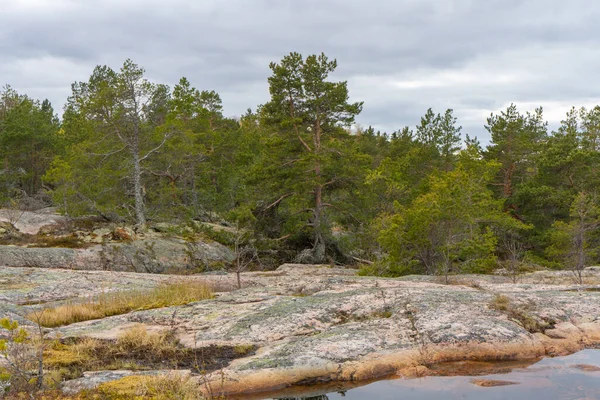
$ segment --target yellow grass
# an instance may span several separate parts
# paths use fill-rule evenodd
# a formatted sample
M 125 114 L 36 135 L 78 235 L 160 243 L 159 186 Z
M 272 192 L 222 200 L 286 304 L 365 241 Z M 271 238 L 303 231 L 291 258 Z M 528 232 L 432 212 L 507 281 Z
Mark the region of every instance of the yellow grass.
M 188 376 L 172 374 L 163 376 L 129 376 L 114 381 L 103 383 L 97 388 L 97 392 L 111 399 L 127 399 L 182 400 L 198 400 L 205 399 L 200 390 L 200 385 Z
M 162 285 L 150 290 L 139 290 L 104 293 L 81 302 L 73 302 L 56 307 L 30 313 L 27 318 L 46 327 L 54 327 L 66 325 L 77 322 L 103 318 L 109 316 L 123 314 L 137 310 L 142 310 L 187 304 L 192 302 L 213 298 L 213 291 L 206 283 L 190 281 L 189 282 L 179 281 Z
M 180 346 L 178 341 L 171 331 L 153 332 L 148 332 L 143 325 L 137 325 L 125 331 L 114 341 L 107 341 L 91 338 L 87 338 L 72 344 L 68 345 L 55 342 L 51 347 L 44 351 L 44 361 L 47 366 L 53 368 L 75 368 L 80 367 L 85 370 L 108 369 L 146 369 L 143 364 L 136 363 L 136 361 L 160 362 L 175 361 L 183 355 L 184 349 Z M 123 368 L 125 364 L 130 364 L 130 368 Z M 126 355 L 128 359 L 121 359 Z
M 127 330 L 119 336 L 115 345 L 116 349 L 122 353 L 131 354 L 151 354 L 156 358 L 167 359 L 174 356 L 179 352 L 178 341 L 170 331 L 165 331 L 157 333 L 149 333 L 143 325 L 138 325 Z
M 490 303 L 490 307 L 496 310 L 501 311 L 508 311 L 511 305 L 511 301 L 508 297 L 504 295 L 499 294 L 494 297 Z

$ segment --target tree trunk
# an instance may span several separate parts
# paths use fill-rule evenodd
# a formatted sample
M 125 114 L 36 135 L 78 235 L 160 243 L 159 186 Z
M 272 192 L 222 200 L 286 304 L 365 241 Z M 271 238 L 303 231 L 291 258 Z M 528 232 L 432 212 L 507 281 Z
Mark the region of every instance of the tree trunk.
M 44 381 L 44 374 L 43 353 L 43 343 L 41 343 L 38 352 L 38 362 L 37 383 L 37 387 L 39 390 L 43 389 Z
M 578 229 L 576 242 L 577 254 L 577 258 L 575 268 L 575 273 L 579 284 L 583 284 L 582 271 L 585 267 L 586 262 L 585 247 L 585 234 L 584 229 L 580 227 Z M 581 224 L 585 223 L 582 220 L 580 223 Z
M 142 173 L 141 166 L 138 149 L 137 148 L 139 144 L 135 143 L 134 148 L 132 152 L 134 164 L 133 179 L 134 183 L 135 201 L 135 208 L 136 224 L 138 228 L 143 232 L 146 228 L 146 219 L 144 207 L 144 203 L 142 183 L 141 181 L 142 177 Z
M 512 183 L 513 177 L 516 167 L 514 163 L 511 163 L 505 171 L 504 175 L 503 190 L 503 195 L 506 199 L 507 198 L 511 197 L 513 193 L 513 187 Z
M 193 165 L 191 169 L 191 182 L 192 200 L 192 204 L 195 216 L 199 215 L 199 204 L 198 193 L 196 187 L 196 174 L 195 165 Z
M 314 234 L 313 254 L 315 259 L 319 262 L 325 262 L 325 252 L 326 248 L 323 233 L 323 196 L 323 187 L 321 183 L 321 166 L 317 156 L 315 167 L 315 179 L 317 183 L 314 189 L 315 198 L 313 226 Z M 314 138 L 315 152 L 318 156 L 320 152 L 321 146 L 321 128 L 319 119 L 317 118 L 314 131 Z

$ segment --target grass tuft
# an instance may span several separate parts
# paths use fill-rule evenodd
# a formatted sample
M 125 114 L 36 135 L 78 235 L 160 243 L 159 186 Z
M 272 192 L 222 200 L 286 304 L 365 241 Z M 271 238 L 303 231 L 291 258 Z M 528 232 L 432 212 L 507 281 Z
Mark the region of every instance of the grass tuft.
M 146 328 L 142 325 L 138 325 L 127 330 L 120 335 L 117 340 L 113 351 L 123 354 L 136 355 L 140 358 L 147 357 L 151 354 L 153 358 L 161 360 L 174 358 L 180 350 L 179 342 L 171 331 L 165 331 L 158 333 L 154 333 L 148 332 Z
M 498 311 L 507 311 L 510 309 L 511 303 L 510 299 L 507 296 L 498 294 L 492 300 L 490 304 L 490 307 Z
M 124 314 L 132 311 L 182 305 L 201 300 L 213 298 L 213 291 L 206 283 L 193 281 L 189 282 L 180 281 L 159 286 L 151 290 L 144 291 L 140 290 L 104 293 L 82 302 L 74 302 L 32 313 L 27 316 L 44 327 L 56 327 L 89 320 L 98 319 L 114 315 Z

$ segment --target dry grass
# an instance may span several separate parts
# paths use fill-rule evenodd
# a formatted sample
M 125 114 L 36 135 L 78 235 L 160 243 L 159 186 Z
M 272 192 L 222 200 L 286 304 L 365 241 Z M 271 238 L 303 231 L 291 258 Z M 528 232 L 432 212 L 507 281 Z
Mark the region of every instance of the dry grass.
M 114 315 L 124 314 L 132 311 L 182 305 L 201 300 L 212 298 L 213 294 L 211 287 L 202 282 L 186 282 L 180 281 L 162 285 L 147 291 L 137 290 L 133 291 L 105 293 L 82 302 L 74 302 L 53 308 L 45 309 L 41 312 L 31 313 L 28 317 L 44 327 L 56 327 L 78 322 L 102 318 Z
M 39 394 L 41 399 L 115 400 L 122 399 L 148 399 L 213 400 L 225 398 L 213 393 L 212 383 L 206 380 L 207 373 L 223 367 L 223 358 L 232 359 L 246 356 L 255 350 L 255 346 L 242 344 L 234 347 L 217 347 L 203 348 L 198 355 L 195 349 L 187 349 L 181 345 L 171 330 L 156 332 L 148 331 L 145 326 L 140 324 L 125 331 L 114 340 L 107 340 L 88 338 L 62 343 L 58 340 L 52 341 L 44 351 L 44 359 L 46 374 L 49 380 L 47 387 L 49 390 Z M 161 369 L 185 370 L 180 373 L 176 371 L 168 375 L 141 375 L 149 372 L 135 372 L 139 374 L 103 384 L 96 389 L 86 391 L 71 397 L 61 395 L 60 391 L 54 390 L 60 382 L 78 378 L 86 371 L 111 370 L 122 370 L 147 371 Z M 201 375 L 190 375 L 186 370 L 193 370 Z M 0 380 L 4 377 L 0 368 Z
M 68 345 L 62 344 L 57 341 L 48 349 L 44 353 L 45 363 L 48 368 L 62 370 L 64 375 L 70 379 L 78 377 L 82 371 L 106 369 L 110 370 L 117 369 L 146 370 L 158 364 L 176 368 L 178 363 L 190 358 L 188 351 L 181 346 L 173 334 L 169 331 L 154 333 L 148 332 L 143 325 L 138 325 L 126 331 L 114 341 L 87 338 Z
M 465 286 L 473 288 L 479 290 L 483 290 L 479 282 L 478 282 L 473 279 L 466 278 L 462 277 L 449 277 L 447 281 L 447 284 L 455 286 Z M 441 278 L 436 281 L 441 284 L 444 283 Z
M 246 356 L 255 351 L 256 346 L 248 344 L 240 344 L 236 346 L 211 346 L 198 349 L 190 349 L 183 346 L 171 330 L 164 330 L 157 332 L 147 331 L 146 326 L 139 324 L 125 331 L 114 340 L 106 340 L 90 338 L 78 339 L 69 343 L 53 342 L 51 346 L 44 351 L 44 360 L 47 367 L 51 369 L 65 369 L 70 379 L 78 377 L 84 371 L 129 369 L 134 370 L 145 370 L 170 368 L 174 369 L 215 370 L 223 367 L 230 360 Z
M 510 307 L 511 303 L 510 299 L 506 296 L 505 295 L 497 294 L 492 300 L 490 304 L 490 307 L 498 311 L 508 311 Z
M 116 342 L 114 351 L 124 354 L 137 354 L 141 356 L 151 354 L 155 358 L 160 360 L 171 359 L 180 352 L 180 344 L 171 331 L 165 331 L 158 333 L 149 333 L 143 325 L 138 325 L 126 331 L 119 336 Z

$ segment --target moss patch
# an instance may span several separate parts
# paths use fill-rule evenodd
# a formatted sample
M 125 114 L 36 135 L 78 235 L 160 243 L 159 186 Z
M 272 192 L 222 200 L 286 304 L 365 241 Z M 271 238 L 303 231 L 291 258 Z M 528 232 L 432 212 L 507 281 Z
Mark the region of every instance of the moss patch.
M 93 391 L 83 398 L 99 398 L 115 400 L 145 399 L 164 400 L 176 399 L 181 400 L 200 400 L 204 398 L 200 390 L 199 384 L 189 377 L 176 375 L 167 375 L 165 376 L 130 376 L 109 382 L 103 383 L 94 391 Z
M 552 329 L 556 323 L 556 321 L 537 318 L 531 313 L 535 307 L 535 304 L 531 303 L 525 304 L 515 304 L 511 299 L 504 295 L 496 295 L 492 300 L 489 305 L 490 308 L 501 312 L 507 315 L 509 319 L 516 321 L 526 330 L 531 333 L 543 333 L 548 329 Z

